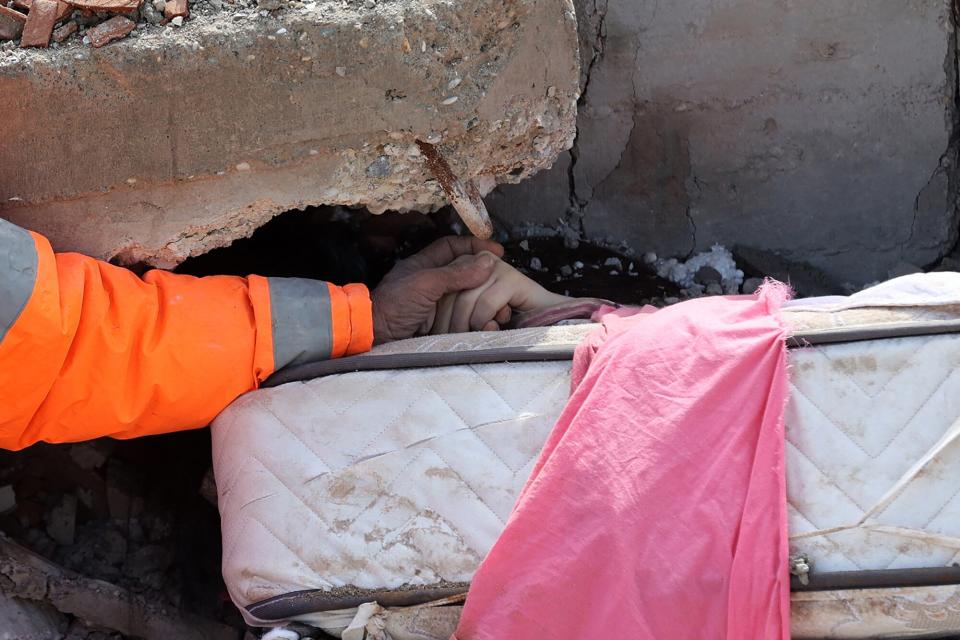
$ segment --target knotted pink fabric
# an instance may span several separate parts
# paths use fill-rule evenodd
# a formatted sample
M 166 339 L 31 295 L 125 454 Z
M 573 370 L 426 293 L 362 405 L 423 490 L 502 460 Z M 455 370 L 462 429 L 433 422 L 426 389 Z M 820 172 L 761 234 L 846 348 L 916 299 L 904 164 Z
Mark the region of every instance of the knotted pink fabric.
M 784 467 L 783 411 L 787 396 L 785 331 L 778 310 L 788 294 L 785 286 L 770 283 L 755 297 L 713 297 L 690 301 L 653 313 L 612 313 L 576 354 L 572 396 L 551 435 L 505 529 L 475 576 L 455 640 L 526 639 L 789 640 L 789 586 Z

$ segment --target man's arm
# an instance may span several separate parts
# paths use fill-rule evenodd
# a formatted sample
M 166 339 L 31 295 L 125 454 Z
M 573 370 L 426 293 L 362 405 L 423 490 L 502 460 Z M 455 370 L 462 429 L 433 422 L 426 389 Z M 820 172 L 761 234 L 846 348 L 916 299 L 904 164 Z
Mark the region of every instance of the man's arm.
M 362 352 L 369 349 L 374 339 L 370 297 L 364 285 L 337 286 L 307 279 L 220 276 L 200 278 L 152 270 L 141 279 L 129 271 L 79 254 L 54 254 L 46 239 L 0 219 L 0 448 L 19 449 L 38 441 L 69 442 L 104 436 L 128 438 L 204 426 L 235 397 L 254 388 L 271 373 L 287 365 Z

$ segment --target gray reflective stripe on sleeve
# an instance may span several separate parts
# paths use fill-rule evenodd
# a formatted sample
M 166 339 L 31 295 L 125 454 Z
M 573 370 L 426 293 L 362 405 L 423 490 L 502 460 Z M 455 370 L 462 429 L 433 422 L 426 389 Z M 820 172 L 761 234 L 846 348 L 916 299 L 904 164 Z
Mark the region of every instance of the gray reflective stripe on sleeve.
M 331 355 L 333 339 L 330 296 L 327 283 L 316 280 L 293 278 L 268 278 L 270 291 L 275 369 L 279 370 L 287 366 L 328 359 Z
M 38 275 L 38 259 L 35 242 L 28 232 L 0 218 L 0 343 L 19 317 L 30 298 Z

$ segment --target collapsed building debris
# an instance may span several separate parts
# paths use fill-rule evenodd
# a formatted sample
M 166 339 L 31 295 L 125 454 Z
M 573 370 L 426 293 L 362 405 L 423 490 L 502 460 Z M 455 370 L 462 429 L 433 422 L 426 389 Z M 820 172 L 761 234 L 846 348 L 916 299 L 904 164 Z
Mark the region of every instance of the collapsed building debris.
M 136 28 L 103 12 L 74 12 L 63 27 L 45 50 L 0 46 L 0 111 L 32 114 L 43 130 L 8 118 L 0 126 L 0 216 L 47 236 L 57 250 L 74 250 L 123 264 L 143 263 L 170 268 L 186 259 L 246 236 L 278 213 L 320 204 L 363 206 L 373 211 L 432 211 L 447 203 L 447 196 L 417 146 L 418 139 L 439 149 L 456 178 L 485 196 L 498 184 L 520 181 L 545 168 L 572 144 L 579 84 L 575 15 L 570 0 L 470 0 L 446 5 L 414 0 L 379 5 L 329 0 L 284 0 L 275 4 L 246 0 L 151 1 L 123 17 L 136 24 Z M 112 38 L 128 32 L 124 40 L 99 48 L 101 24 L 108 17 L 118 29 L 104 34 Z M 96 0 L 120 16 L 127 0 Z M 87 127 L 89 113 L 102 114 L 104 126 Z M 56 105 L 56 117 L 40 117 Z

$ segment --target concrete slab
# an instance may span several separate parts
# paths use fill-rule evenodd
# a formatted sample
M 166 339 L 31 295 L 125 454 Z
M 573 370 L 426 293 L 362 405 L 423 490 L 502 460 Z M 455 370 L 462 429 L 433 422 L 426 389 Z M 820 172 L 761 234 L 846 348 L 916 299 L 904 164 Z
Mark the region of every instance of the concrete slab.
M 957 64 L 951 0 L 826 0 L 810 3 L 733 0 L 576 0 L 582 38 L 584 86 L 569 186 L 572 197 L 538 216 L 547 219 L 563 214 L 566 207 L 578 208 L 587 235 L 628 240 L 636 249 L 681 257 L 719 243 L 773 250 L 794 261 L 812 263 L 840 281 L 860 284 L 884 277 L 899 261 L 926 266 L 951 249 L 957 236 L 956 194 Z M 505 189 L 497 202 L 498 216 L 522 219 L 533 200 L 553 204 L 556 173 L 536 177 L 521 189 Z
M 188 21 L 182 29 L 153 31 L 94 50 L 77 43 L 56 50 L 32 51 L 0 59 L 0 216 L 48 235 L 58 250 L 78 250 L 103 258 L 168 266 L 241 237 L 282 211 L 318 204 L 364 205 L 373 210 L 430 210 L 445 203 L 442 190 L 427 170 L 414 140 L 437 142 L 457 175 L 475 180 L 485 194 L 499 182 L 516 182 L 546 166 L 572 144 L 578 87 L 576 20 L 569 0 L 416 0 L 380 4 L 374 11 L 333 2 L 294 4 L 274 15 L 207 16 Z

